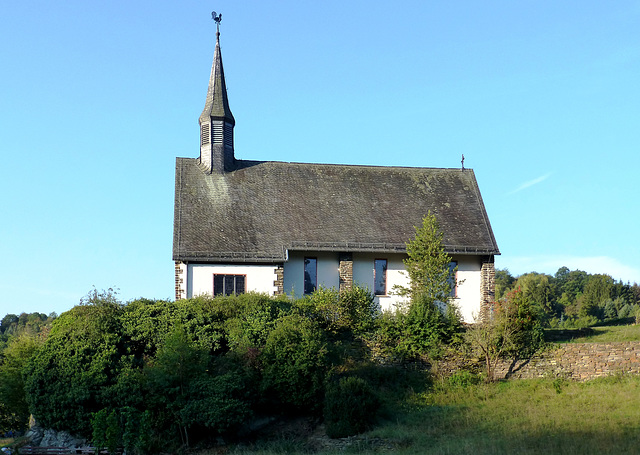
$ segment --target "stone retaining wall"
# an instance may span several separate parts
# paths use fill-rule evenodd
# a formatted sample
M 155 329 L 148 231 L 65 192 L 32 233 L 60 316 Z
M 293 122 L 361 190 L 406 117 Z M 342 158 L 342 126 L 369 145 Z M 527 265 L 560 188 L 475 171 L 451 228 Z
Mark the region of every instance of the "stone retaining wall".
M 640 373 L 640 342 L 612 342 L 610 343 L 574 343 L 559 345 L 529 360 L 521 360 L 514 362 L 504 362 L 496 367 L 495 378 L 522 378 L 561 377 L 581 381 L 587 380 L 619 373 Z
M 498 362 L 495 373 L 495 379 L 514 379 L 553 378 L 560 377 L 573 380 L 582 381 L 621 373 L 632 374 L 640 374 L 640 342 L 583 343 L 553 344 L 549 349 L 530 359 Z M 451 352 L 435 362 L 419 361 L 406 362 L 388 357 L 381 353 L 379 347 L 374 343 L 364 346 L 354 342 L 349 349 L 350 356 L 357 359 L 371 358 L 380 365 L 401 366 L 406 368 L 429 369 L 436 377 L 445 378 L 462 371 L 481 373 L 485 371 L 484 359 L 470 358 L 459 352 Z

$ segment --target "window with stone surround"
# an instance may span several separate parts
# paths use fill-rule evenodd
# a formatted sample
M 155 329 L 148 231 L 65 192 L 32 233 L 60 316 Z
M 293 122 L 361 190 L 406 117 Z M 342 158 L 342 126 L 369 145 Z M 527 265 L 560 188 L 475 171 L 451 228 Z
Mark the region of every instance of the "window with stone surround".
M 305 257 L 304 260 L 304 294 L 307 295 L 312 293 L 316 290 L 317 286 L 317 258 Z
M 213 274 L 213 292 L 214 296 L 225 295 L 236 295 L 245 293 L 246 285 L 246 275 L 217 274 Z
M 387 261 L 386 259 L 374 259 L 374 295 L 386 295 Z

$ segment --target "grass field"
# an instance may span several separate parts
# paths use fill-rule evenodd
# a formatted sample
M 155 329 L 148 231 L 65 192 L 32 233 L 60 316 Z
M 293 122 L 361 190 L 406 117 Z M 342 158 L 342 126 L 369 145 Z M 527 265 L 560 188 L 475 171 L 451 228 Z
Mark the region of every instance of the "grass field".
M 624 341 L 640 341 L 640 324 L 636 325 L 613 325 L 593 327 L 581 330 L 571 330 L 549 329 L 545 331 L 547 336 L 550 340 L 562 342 L 591 343 L 621 342 Z
M 479 455 L 488 454 L 615 454 L 640 452 L 640 377 L 619 376 L 579 383 L 556 380 L 521 380 L 501 383 L 460 386 L 436 386 L 430 391 L 411 395 L 399 409 L 389 414 L 374 430 L 356 439 L 346 448 L 327 449 L 316 453 L 354 453 L 391 452 L 401 454 L 436 454 L 440 455 L 467 454 Z M 251 449 L 237 448 L 225 452 L 235 454 L 257 454 L 312 453 L 302 441 L 282 440 Z

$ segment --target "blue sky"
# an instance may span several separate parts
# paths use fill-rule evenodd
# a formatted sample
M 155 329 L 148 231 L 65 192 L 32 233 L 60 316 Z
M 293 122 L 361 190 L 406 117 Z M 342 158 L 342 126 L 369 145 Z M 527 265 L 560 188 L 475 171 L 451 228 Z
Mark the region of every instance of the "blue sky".
M 1 89 L 0 132 L 2 221 L 0 225 L 0 316 L 6 313 L 66 311 L 93 288 L 117 287 L 123 300 L 140 297 L 169 298 L 173 296 L 172 230 L 175 157 L 198 156 L 198 117 L 204 104 L 215 39 L 211 10 L 222 12 L 221 45 L 231 108 L 235 117 L 236 157 L 244 159 L 457 168 L 464 153 L 466 167 L 474 169 L 501 253 L 496 264 L 516 275 L 532 271 L 554 274 L 560 266 L 607 274 L 624 281 L 640 282 L 639 210 L 640 128 L 640 1 L 406 1 L 399 3 L 376 1 L 271 2 L 255 1 L 164 1 L 56 2 L 24 0 L 4 3 L 0 33 Z

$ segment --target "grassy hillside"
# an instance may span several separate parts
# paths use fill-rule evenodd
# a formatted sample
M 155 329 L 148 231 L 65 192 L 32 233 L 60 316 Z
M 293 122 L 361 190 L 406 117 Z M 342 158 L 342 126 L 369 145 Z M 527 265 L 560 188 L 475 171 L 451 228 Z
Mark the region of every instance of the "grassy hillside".
M 601 343 L 631 341 L 640 341 L 640 324 L 631 324 L 627 325 L 616 325 L 598 326 L 581 329 L 566 330 L 560 329 L 545 329 L 545 337 L 548 341 L 561 342 L 590 343 Z

